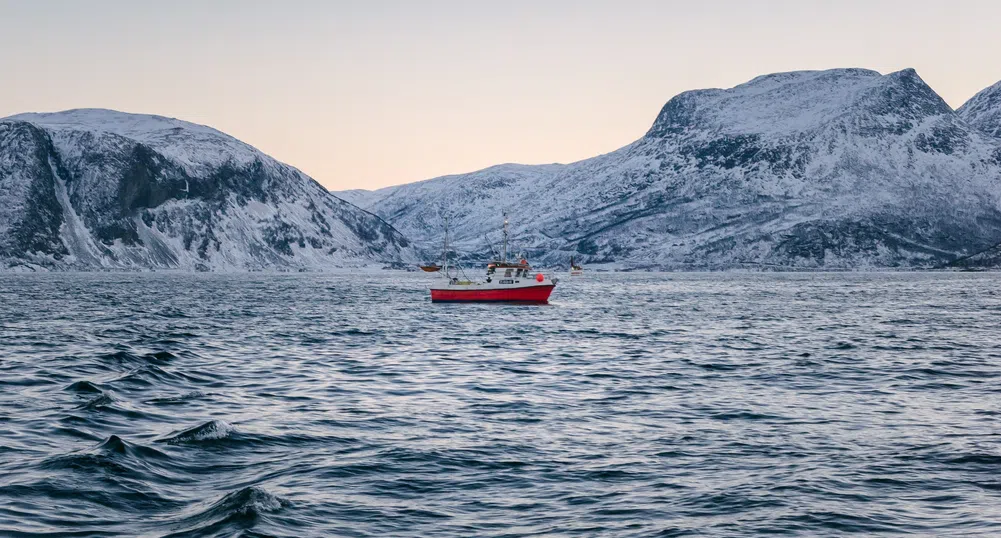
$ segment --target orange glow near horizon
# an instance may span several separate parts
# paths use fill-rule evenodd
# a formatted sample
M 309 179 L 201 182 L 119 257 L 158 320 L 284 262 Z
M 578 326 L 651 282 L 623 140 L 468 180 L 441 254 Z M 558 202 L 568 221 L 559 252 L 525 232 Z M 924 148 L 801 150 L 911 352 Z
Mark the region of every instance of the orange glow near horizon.
M 891 0 L 716 2 L 709 6 L 655 0 L 515 2 L 500 6 L 454 0 L 359 2 L 197 2 L 189 0 L 157 5 L 116 0 L 31 2 L 0 1 L 0 71 L 8 77 L 0 89 L 0 117 L 22 112 L 97 107 L 170 116 L 216 127 L 306 172 L 331 189 L 376 188 L 507 163 L 569 162 L 612 151 L 642 136 L 668 98 L 688 89 L 734 86 L 762 74 L 789 70 L 864 67 L 886 73 L 912 67 L 954 107 L 1001 78 L 995 23 L 1001 19 L 1001 3 L 972 0 L 949 3 Z

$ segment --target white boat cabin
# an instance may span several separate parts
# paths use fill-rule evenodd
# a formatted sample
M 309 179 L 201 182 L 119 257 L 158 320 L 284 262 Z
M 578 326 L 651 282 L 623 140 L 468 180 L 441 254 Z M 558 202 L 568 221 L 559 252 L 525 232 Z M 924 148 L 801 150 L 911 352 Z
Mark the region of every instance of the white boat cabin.
M 495 278 L 499 279 L 501 284 L 512 284 L 519 283 L 523 279 L 534 279 L 535 275 L 527 261 L 523 259 L 518 263 L 491 262 L 487 267 L 487 281 L 490 282 Z M 512 280 L 512 282 L 507 282 L 507 280 Z

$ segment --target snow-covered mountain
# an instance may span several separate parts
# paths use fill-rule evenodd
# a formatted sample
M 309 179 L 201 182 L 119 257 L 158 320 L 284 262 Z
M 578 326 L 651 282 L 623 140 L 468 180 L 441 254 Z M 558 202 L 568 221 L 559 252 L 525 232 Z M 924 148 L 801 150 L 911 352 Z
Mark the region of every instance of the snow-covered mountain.
M 611 153 L 568 165 L 521 166 L 507 165 L 354 195 L 354 199 L 433 253 L 441 235 L 440 214 L 449 214 L 458 249 L 478 258 L 489 253 L 485 233 L 495 245 L 503 211 L 510 213 L 516 245 L 543 263 L 564 263 L 572 253 L 590 264 L 605 263 L 634 268 L 705 269 L 744 267 L 825 268 L 934 267 L 1001 243 L 1001 142 L 982 133 L 961 118 L 911 69 L 885 75 L 860 68 L 784 73 L 759 77 L 735 88 L 689 91 L 669 100 L 644 138 Z
M 993 137 L 1001 138 L 1001 81 L 980 92 L 961 107 L 957 112 L 964 120 Z
M 334 196 L 308 176 L 217 130 L 174 119 L 104 110 L 89 109 L 47 114 L 24 114 L 0 120 L 0 268 L 93 269 L 140 269 L 163 268 L 210 270 L 313 269 L 413 261 L 415 255 L 407 239 L 380 218 Z

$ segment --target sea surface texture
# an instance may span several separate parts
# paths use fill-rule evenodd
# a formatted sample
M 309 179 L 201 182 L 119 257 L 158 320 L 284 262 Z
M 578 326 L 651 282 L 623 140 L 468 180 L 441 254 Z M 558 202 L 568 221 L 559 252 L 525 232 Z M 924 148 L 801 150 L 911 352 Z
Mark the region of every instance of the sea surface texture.
M 560 282 L 549 306 L 431 305 L 427 289 L 431 276 L 387 272 L 369 275 L 0 274 L 0 536 L 686 536 L 1001 535 L 1001 274 L 593 274 Z

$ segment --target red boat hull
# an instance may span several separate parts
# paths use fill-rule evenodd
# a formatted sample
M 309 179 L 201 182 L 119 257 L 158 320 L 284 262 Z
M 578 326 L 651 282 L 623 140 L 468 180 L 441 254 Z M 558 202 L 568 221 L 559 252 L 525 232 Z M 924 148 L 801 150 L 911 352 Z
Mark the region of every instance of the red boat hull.
M 431 302 L 509 302 L 547 304 L 555 285 L 549 284 L 537 286 L 524 287 L 509 289 L 492 289 L 484 290 L 470 289 L 466 290 L 440 289 L 431 289 Z

